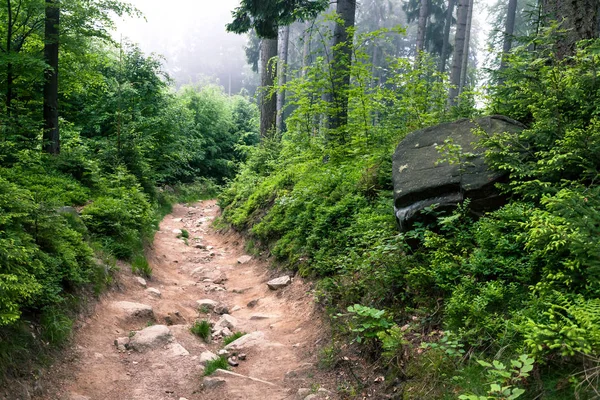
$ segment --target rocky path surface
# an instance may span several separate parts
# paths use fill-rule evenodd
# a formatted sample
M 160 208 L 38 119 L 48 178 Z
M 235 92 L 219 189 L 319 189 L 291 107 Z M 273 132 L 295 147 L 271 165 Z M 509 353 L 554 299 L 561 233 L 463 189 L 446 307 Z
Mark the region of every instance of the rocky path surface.
M 335 399 L 334 389 L 320 381 L 315 347 L 324 334 L 322 322 L 314 304 L 309 285 L 298 279 L 290 280 L 284 277 L 279 283 L 266 284 L 278 276 L 268 269 L 266 263 L 244 253 L 243 239 L 235 233 L 221 234 L 214 231 L 210 225 L 220 211 L 214 201 L 204 201 L 191 206 L 176 206 L 172 214 L 166 217 L 161 224 L 148 258 L 153 271 L 152 278 L 145 281 L 132 275 L 124 265 L 117 278 L 117 289 L 107 293 L 97 305 L 94 312 L 77 332 L 74 345 L 74 354 L 55 366 L 56 381 L 48 394 L 39 398 L 45 400 L 98 400 L 301 399 Z M 204 361 L 220 353 L 233 365 L 228 372 L 218 371 L 208 378 L 204 377 Z M 190 326 L 201 320 L 211 321 L 213 339 L 206 343 L 190 332 Z M 222 338 L 235 332 L 246 332 L 243 336 L 226 347 Z M 184 230 L 190 233 L 187 242 L 178 236 Z

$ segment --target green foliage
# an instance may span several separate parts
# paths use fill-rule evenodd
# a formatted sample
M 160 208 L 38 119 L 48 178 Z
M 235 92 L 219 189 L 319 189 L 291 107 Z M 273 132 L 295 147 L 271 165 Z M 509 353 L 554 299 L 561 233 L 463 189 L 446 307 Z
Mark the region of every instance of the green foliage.
M 379 337 L 380 333 L 390 328 L 392 324 L 385 316 L 385 311 L 376 309 L 358 304 L 350 306 L 347 309 L 351 316 L 350 329 L 356 336 L 356 342 L 361 343 L 366 340 L 371 340 Z
M 226 357 L 222 356 L 221 356 L 216 359 L 208 361 L 205 366 L 204 372 L 204 376 L 209 376 L 213 374 L 216 370 L 220 369 L 225 370 L 229 370 L 229 365 Z
M 147 278 L 151 278 L 152 274 L 152 268 L 144 255 L 145 254 L 138 254 L 133 257 L 131 264 L 132 270 L 133 273 Z
M 196 321 L 192 326 L 190 329 L 190 332 L 204 340 L 206 342 L 210 341 L 211 330 L 211 326 L 210 322 L 206 320 L 201 320 L 203 321 Z
M 489 389 L 486 396 L 479 396 L 472 394 L 463 394 L 458 397 L 462 400 L 491 400 L 495 399 L 512 400 L 519 398 L 525 393 L 525 390 L 516 386 L 523 383 L 533 369 L 535 360 L 527 355 L 522 355 L 516 360 L 510 360 L 510 367 L 495 359 L 492 364 L 483 360 L 477 360 L 478 363 L 487 369 L 489 378 L 494 383 L 490 383 Z
M 234 332 L 233 334 L 229 336 L 225 336 L 223 339 L 223 345 L 225 346 L 233 342 L 246 334 L 245 332 Z

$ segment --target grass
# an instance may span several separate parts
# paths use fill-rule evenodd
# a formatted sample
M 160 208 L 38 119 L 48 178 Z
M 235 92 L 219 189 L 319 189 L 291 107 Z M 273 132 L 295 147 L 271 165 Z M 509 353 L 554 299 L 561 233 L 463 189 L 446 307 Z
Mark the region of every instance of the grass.
M 131 266 L 133 273 L 147 278 L 151 278 L 152 274 L 152 269 L 149 264 L 147 260 L 143 254 L 137 254 L 133 259 Z
M 207 314 L 211 312 L 211 310 L 209 306 L 207 305 L 201 305 L 203 306 L 199 307 L 199 312 L 205 314 Z
M 180 235 L 183 239 L 188 239 L 190 235 L 188 231 L 184 229 L 182 229 L 182 231 Z
M 232 335 L 224 337 L 223 340 L 223 342 L 224 346 L 225 346 L 233 342 L 246 334 L 245 332 L 234 332 Z
M 229 369 L 229 365 L 226 358 L 224 356 L 220 356 L 219 358 L 207 362 L 205 367 L 204 376 L 208 376 L 212 374 L 217 370 L 220 369 L 227 370 Z
M 210 323 L 206 320 L 201 320 L 203 321 L 196 321 L 192 327 L 190 329 L 191 333 L 201 338 L 206 342 L 208 342 L 210 338 L 211 331 L 211 327 Z

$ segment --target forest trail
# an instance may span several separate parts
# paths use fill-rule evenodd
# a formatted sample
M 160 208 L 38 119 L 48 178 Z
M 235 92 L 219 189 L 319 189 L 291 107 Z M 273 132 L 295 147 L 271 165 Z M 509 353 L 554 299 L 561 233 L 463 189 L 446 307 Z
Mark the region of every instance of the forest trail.
M 161 223 L 148 258 L 154 273 L 145 288 L 125 265 L 118 274 L 116 288 L 104 295 L 91 315 L 77 332 L 73 346 L 73 354 L 55 365 L 51 374 L 56 376 L 48 394 L 39 398 L 46 400 L 103 400 L 298 399 L 332 399 L 337 397 L 324 389 L 335 390 L 318 381 L 316 346 L 324 334 L 320 313 L 316 309 L 310 285 L 297 278 L 287 287 L 275 291 L 268 288 L 266 282 L 275 277 L 263 261 L 245 256 L 243 238 L 235 233 L 220 234 L 210 226 L 220 211 L 212 199 L 189 206 L 178 205 Z M 223 348 L 222 338 L 207 343 L 191 333 L 190 328 L 196 320 L 209 319 L 214 323 L 223 317 L 214 311 L 205 314 L 196 301 L 209 298 L 226 308 L 234 319 L 232 331 L 247 332 L 238 352 L 246 354 L 245 360 L 239 360 L 239 366 L 229 368 L 235 375 L 218 371 L 206 381 L 201 363 L 201 354 L 208 351 L 216 353 Z M 131 349 L 139 333 L 132 337 L 128 349 L 118 349 L 113 341 L 150 326 L 155 330 L 162 330 L 162 334 L 136 346 L 142 352 Z M 178 229 L 189 231 L 189 245 L 177 237 Z M 152 306 L 152 311 L 144 309 L 141 305 Z M 130 304 L 120 302 L 139 303 L 136 309 Z M 226 311 L 217 306 L 217 311 Z

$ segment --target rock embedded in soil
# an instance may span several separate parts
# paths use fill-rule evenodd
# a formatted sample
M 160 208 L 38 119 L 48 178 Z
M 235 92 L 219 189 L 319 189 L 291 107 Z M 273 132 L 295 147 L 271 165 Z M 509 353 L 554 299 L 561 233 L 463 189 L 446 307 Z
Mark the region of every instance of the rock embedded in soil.
M 216 377 L 207 377 L 203 379 L 203 384 L 205 388 L 210 389 L 225 385 L 226 381 L 224 378 Z
M 120 337 L 114 340 L 114 342 L 115 346 L 120 350 L 125 350 L 129 344 L 130 342 L 130 338 L 128 337 Z
M 236 352 L 237 351 L 245 351 L 246 349 L 261 345 L 266 343 L 264 332 L 256 331 L 245 335 L 239 338 L 233 342 L 224 347 L 225 350 Z
M 223 314 L 219 321 L 214 325 L 214 329 L 215 331 L 219 330 L 223 330 L 225 328 L 233 329 L 237 326 L 238 322 L 237 319 L 228 314 Z
M 247 307 L 249 308 L 253 308 L 258 304 L 259 300 L 260 299 L 256 299 L 254 300 L 253 300 L 247 303 Z
M 201 310 L 206 309 L 204 310 L 210 311 L 214 311 L 215 309 L 219 304 L 218 302 L 210 299 L 202 299 L 197 301 L 198 307 Z
M 206 351 L 202 353 L 201 352 L 199 360 L 200 364 L 205 365 L 207 364 L 207 362 L 216 360 L 220 357 L 210 351 Z
M 291 284 L 291 277 L 286 275 L 275 279 L 271 280 L 267 283 L 267 286 L 272 290 L 277 290 L 285 287 Z
M 120 301 L 118 302 L 114 302 L 112 305 L 113 308 L 119 311 L 127 317 L 133 318 L 148 319 L 153 319 L 154 315 L 152 307 L 148 305 L 126 301 Z
M 191 354 L 181 345 L 182 344 L 176 343 L 172 345 L 171 350 L 172 355 L 177 356 L 187 356 Z
M 244 255 L 244 256 L 239 257 L 237 261 L 240 264 L 245 264 L 252 260 L 252 257 L 248 255 Z
M 157 297 L 157 298 L 161 297 L 161 293 L 158 289 L 154 288 L 148 288 L 147 290 L 146 288 L 146 293 L 153 297 Z
M 137 332 L 132 338 L 130 338 L 129 348 L 133 349 L 139 352 L 144 352 L 144 351 L 156 348 L 165 344 L 172 340 L 172 334 L 168 327 L 164 325 L 154 325 Z
M 250 320 L 259 320 L 274 319 L 279 317 L 278 315 L 260 314 L 253 314 L 250 318 Z
M 182 230 L 178 229 L 174 229 L 173 228 L 172 233 L 178 235 L 182 234 Z
M 229 365 L 233 367 L 236 367 L 240 364 L 237 361 L 237 357 L 233 356 L 231 357 L 229 357 L 227 361 Z
M 218 304 L 214 309 L 215 313 L 222 315 L 225 314 L 229 314 L 229 309 L 227 305 L 220 303 L 222 304 Z
M 143 287 L 146 288 L 147 284 L 146 280 L 141 277 L 137 277 L 135 278 L 138 283 Z

